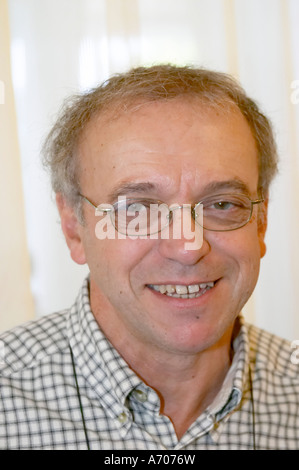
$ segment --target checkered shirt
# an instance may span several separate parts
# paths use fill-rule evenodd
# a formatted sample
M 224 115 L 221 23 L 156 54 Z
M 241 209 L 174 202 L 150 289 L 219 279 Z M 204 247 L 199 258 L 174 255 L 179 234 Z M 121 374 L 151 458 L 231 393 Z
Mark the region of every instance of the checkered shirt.
M 247 324 L 240 317 L 241 329 L 234 343 L 234 359 L 221 390 L 211 405 L 197 419 L 178 442 L 171 420 L 160 414 L 160 402 L 157 393 L 140 380 L 101 332 L 90 309 L 88 278 L 84 284 L 72 309 L 50 315 L 16 328 L 0 336 L 1 353 L 0 362 L 0 449 L 80 450 L 89 448 L 93 450 L 130 450 L 187 451 L 221 449 L 299 449 L 299 366 L 291 363 L 292 351 L 288 342 Z

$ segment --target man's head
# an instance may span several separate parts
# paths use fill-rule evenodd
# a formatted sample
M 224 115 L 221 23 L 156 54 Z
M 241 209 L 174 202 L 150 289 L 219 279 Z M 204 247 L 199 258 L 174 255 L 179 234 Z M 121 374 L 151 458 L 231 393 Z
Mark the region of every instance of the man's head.
M 187 250 L 183 239 L 97 239 L 95 232 L 97 219 L 91 206 L 85 203 L 79 194 L 83 194 L 96 203 L 114 203 L 118 195 L 162 201 L 167 204 L 192 204 L 219 193 L 236 197 L 240 194 L 252 200 L 258 199 L 262 193 L 267 196 L 270 182 L 276 170 L 276 150 L 269 122 L 233 80 L 225 75 L 201 70 L 165 66 L 148 69 L 138 69 L 112 79 L 101 88 L 77 99 L 54 128 L 47 145 L 51 162 L 53 187 L 56 192 L 63 230 L 73 259 L 79 263 L 87 263 L 90 269 L 91 305 L 96 318 L 110 340 L 121 348 L 121 342 L 137 351 L 145 344 L 156 349 L 180 354 L 193 353 L 213 348 L 230 337 L 235 319 L 253 291 L 258 277 L 260 258 L 265 254 L 266 203 L 254 208 L 250 221 L 238 230 L 220 232 L 204 230 L 202 247 L 195 250 Z

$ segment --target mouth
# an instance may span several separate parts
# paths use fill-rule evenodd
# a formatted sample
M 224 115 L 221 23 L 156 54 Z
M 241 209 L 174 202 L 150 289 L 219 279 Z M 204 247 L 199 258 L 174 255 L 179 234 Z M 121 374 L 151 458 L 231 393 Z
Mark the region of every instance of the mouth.
M 207 282 L 203 282 L 195 284 L 186 285 L 182 284 L 148 284 L 147 287 L 156 292 L 162 295 L 174 298 L 185 299 L 192 299 L 197 298 L 201 296 L 214 287 L 218 281 L 211 281 Z

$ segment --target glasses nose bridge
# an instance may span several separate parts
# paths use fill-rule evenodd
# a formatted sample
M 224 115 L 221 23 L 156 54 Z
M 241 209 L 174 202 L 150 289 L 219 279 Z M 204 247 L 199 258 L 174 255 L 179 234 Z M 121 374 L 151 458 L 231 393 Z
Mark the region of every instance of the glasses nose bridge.
M 175 211 L 184 209 L 188 209 L 191 214 L 192 219 L 195 221 L 196 221 L 197 216 L 196 212 L 196 208 L 198 205 L 198 203 L 194 204 L 181 204 L 183 205 L 175 204 L 169 206 L 169 223 L 170 225 L 173 221 L 173 215 Z
M 171 204 L 173 205 L 169 206 L 169 210 L 170 214 L 173 214 L 176 210 L 180 209 L 188 209 L 191 213 L 192 218 L 195 219 L 196 215 L 196 207 L 200 204 L 198 203 L 194 204 L 180 204 L 182 205 L 176 204 Z

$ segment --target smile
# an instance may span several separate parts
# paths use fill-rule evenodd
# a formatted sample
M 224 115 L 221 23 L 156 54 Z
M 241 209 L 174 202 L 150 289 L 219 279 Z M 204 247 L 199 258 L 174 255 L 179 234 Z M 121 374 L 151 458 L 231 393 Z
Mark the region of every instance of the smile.
M 170 297 L 186 299 L 190 299 L 199 297 L 204 294 L 208 290 L 213 288 L 216 282 L 207 282 L 203 283 L 188 285 L 183 285 L 165 284 L 153 285 L 155 284 L 148 285 L 149 288 L 159 293 Z

